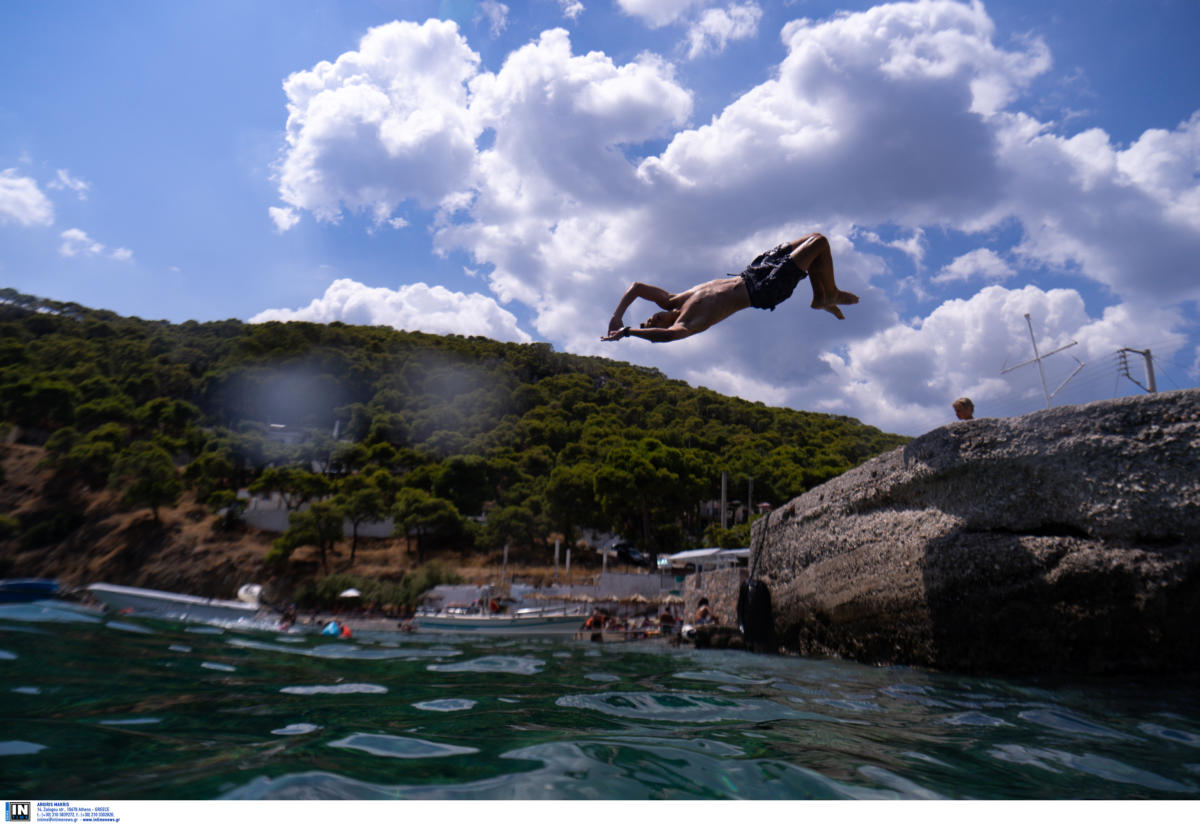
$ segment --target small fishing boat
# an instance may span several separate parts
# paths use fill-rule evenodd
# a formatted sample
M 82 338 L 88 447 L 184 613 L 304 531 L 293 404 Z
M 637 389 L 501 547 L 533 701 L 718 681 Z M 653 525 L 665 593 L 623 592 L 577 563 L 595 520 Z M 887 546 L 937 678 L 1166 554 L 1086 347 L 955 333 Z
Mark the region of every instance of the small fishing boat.
M 112 611 L 169 618 L 188 621 L 209 622 L 276 621 L 274 617 L 261 609 L 257 598 L 262 589 L 256 585 L 244 585 L 239 591 L 239 600 L 223 600 L 157 590 L 101 583 L 94 583 L 87 587 L 88 592 Z
M 0 603 L 18 603 L 55 598 L 59 593 L 59 585 L 57 580 L 36 578 L 18 578 L 16 579 L 0 579 Z
M 508 612 L 485 612 L 479 609 L 450 607 L 436 612 L 417 612 L 412 621 L 414 628 L 420 631 L 445 632 L 497 635 L 573 635 L 586 619 L 586 615 L 567 611 L 541 608 L 523 608 Z

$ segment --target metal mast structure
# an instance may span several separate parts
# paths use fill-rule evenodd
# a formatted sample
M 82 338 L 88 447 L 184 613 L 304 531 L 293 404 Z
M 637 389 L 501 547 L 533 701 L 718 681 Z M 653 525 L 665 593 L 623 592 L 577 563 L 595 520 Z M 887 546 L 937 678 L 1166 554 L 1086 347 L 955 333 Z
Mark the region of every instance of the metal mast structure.
M 1024 317 L 1027 323 L 1035 357 L 1014 366 L 1001 369 L 1001 374 L 1005 374 L 1014 370 L 1033 363 L 1037 364 L 1047 408 L 1051 408 L 1051 399 L 1080 371 L 1086 365 L 1073 356 L 1079 366 L 1052 392 L 1048 392 L 1044 370 L 1042 361 L 1052 355 L 1076 345 L 1078 341 L 1072 341 L 1065 345 L 1044 354 L 1039 353 L 1035 338 L 1029 313 L 1025 313 Z

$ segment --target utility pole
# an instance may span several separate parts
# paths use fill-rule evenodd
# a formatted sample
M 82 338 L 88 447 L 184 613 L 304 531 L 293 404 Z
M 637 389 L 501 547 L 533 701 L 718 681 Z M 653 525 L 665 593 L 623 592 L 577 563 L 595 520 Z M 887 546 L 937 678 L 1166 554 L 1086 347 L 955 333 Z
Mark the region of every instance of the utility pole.
M 1120 363 L 1120 372 L 1132 382 L 1148 393 L 1156 393 L 1157 389 L 1152 357 L 1151 349 L 1139 350 L 1126 347 L 1118 350 L 1118 356 Z M 1144 385 L 1131 376 L 1129 368 L 1127 353 L 1133 353 L 1143 355 L 1145 362 L 1145 373 L 1148 386 Z
M 1051 407 L 1051 400 L 1080 370 L 1084 368 L 1084 364 L 1074 357 L 1078 366 L 1052 393 L 1048 391 L 1042 362 L 1045 358 L 1078 344 L 1076 340 L 1044 354 L 1039 354 L 1029 313 L 1024 313 L 1027 323 L 1034 353 L 1034 358 L 1008 368 L 1002 368 L 1001 374 L 1005 374 L 1023 366 L 1033 363 L 1037 364 L 1040 376 L 1047 409 Z
M 721 480 L 721 499 L 720 503 L 721 509 L 721 528 L 724 529 L 727 527 L 727 515 L 726 511 L 727 503 L 727 472 L 722 471 Z

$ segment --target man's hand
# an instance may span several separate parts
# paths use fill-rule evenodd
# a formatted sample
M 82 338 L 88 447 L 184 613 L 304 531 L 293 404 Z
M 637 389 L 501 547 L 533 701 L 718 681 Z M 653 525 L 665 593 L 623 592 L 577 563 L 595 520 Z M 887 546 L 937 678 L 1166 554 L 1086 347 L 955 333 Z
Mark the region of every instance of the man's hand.
M 609 333 L 601 338 L 602 341 L 615 341 L 628 336 L 630 333 L 630 329 L 627 325 L 613 330 L 611 328 Z
M 624 326 L 623 316 L 614 314 L 610 319 L 610 322 L 608 328 L 608 332 L 610 335 Z

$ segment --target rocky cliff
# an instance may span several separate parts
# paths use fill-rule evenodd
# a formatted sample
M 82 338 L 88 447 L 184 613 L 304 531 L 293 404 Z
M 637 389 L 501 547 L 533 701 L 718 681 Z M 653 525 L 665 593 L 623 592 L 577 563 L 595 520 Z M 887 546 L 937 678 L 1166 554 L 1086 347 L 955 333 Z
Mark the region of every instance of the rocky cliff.
M 1193 672 L 1200 670 L 1200 390 L 1194 389 L 1049 409 L 1017 418 L 959 421 L 928 433 L 800 496 L 754 525 L 749 575 L 767 584 L 774 613 L 769 626 L 746 629 L 774 635 L 772 644 L 803 654 L 840 656 L 870 663 L 896 663 L 972 672 L 1020 673 Z

